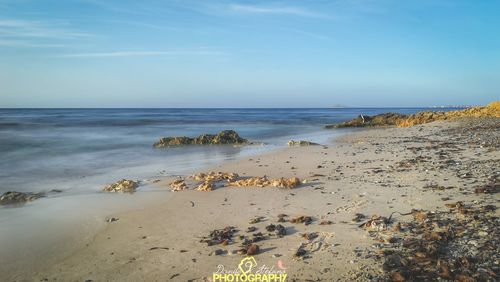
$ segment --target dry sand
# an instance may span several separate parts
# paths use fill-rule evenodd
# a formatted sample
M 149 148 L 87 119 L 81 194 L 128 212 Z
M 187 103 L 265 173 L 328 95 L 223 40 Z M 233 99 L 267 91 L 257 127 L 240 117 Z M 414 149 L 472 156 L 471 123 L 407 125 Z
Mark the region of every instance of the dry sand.
M 430 149 L 415 151 L 410 147 L 422 147 L 449 140 L 453 130 L 465 126 L 463 122 L 437 122 L 408 128 L 393 128 L 365 130 L 346 136 L 327 146 L 292 147 L 284 150 L 226 164 L 204 171 L 236 172 L 242 176 L 297 177 L 308 182 L 295 189 L 263 188 L 222 188 L 209 192 L 190 191 L 164 192 L 155 204 L 140 210 L 135 210 L 114 215 L 119 220 L 108 224 L 87 246 L 35 276 L 18 276 L 18 280 L 55 281 L 207 281 L 220 263 L 234 270 L 243 256 L 235 254 L 210 255 L 216 248 L 230 251 L 239 249 L 240 240 L 236 237 L 235 242 L 226 246 L 208 246 L 198 241 L 213 230 L 233 226 L 240 230 L 236 235 L 250 235 L 244 231 L 252 225 L 265 234 L 265 225 L 277 224 L 277 215 L 283 213 L 293 217 L 301 215 L 313 216 L 311 225 L 284 223 L 288 234 L 282 238 L 273 237 L 257 243 L 262 251 L 255 257 L 259 265 L 277 266 L 278 260 L 286 269 L 289 281 L 335 281 L 368 280 L 374 277 L 383 277 L 382 261 L 374 258 L 377 252 L 370 234 L 352 221 L 356 213 L 388 215 L 395 211 L 406 213 L 414 209 L 436 210 L 444 209 L 443 203 L 461 200 L 465 202 L 480 201 L 498 206 L 499 196 L 469 193 L 476 185 L 487 184 L 486 175 L 499 172 L 498 130 L 487 133 L 493 136 L 493 148 L 479 142 L 466 130 L 455 136 L 461 145 L 451 154 L 447 154 L 445 158 L 478 164 L 473 178 L 462 178 L 458 172 L 459 167 L 436 169 L 435 162 L 439 162 L 438 154 Z M 309 243 L 299 235 L 306 232 L 318 232 L 318 236 L 308 244 L 306 259 L 297 259 L 292 255 L 302 243 Z M 406 169 L 399 169 L 398 162 L 414 158 L 419 155 L 430 156 L 427 163 L 418 163 Z M 435 183 L 455 188 L 443 190 L 423 189 L 426 185 Z M 258 216 L 265 218 L 259 223 L 250 225 L 249 221 Z M 169 179 L 164 179 L 158 184 L 168 190 Z M 409 217 L 396 214 L 394 220 L 404 220 Z M 319 225 L 322 220 L 331 220 L 332 225 Z

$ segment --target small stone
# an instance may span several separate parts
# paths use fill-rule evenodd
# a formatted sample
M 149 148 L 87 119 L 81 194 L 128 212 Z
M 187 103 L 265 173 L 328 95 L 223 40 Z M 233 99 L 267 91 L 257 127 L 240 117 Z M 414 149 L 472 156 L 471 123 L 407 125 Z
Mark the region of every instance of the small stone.
M 252 244 L 248 246 L 246 254 L 249 255 L 254 255 L 259 253 L 259 246 L 255 244 Z

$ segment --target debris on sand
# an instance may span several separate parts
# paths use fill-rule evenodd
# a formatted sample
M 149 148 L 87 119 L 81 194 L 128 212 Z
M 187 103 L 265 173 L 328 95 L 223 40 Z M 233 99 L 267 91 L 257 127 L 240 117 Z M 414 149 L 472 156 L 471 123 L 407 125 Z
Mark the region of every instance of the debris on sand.
M 213 191 L 215 187 L 215 186 L 212 182 L 208 181 L 206 181 L 202 183 L 195 189 L 198 191 Z
M 376 231 L 381 231 L 386 230 L 389 223 L 390 223 L 390 219 L 387 218 L 382 216 L 374 215 L 373 215 L 370 220 L 367 221 L 360 225 L 360 227 L 362 227 L 367 230 Z
M 260 249 L 258 245 L 254 244 L 250 244 L 247 249 L 246 251 L 246 255 L 254 255 L 259 253 Z
M 189 186 L 195 185 L 195 190 L 202 191 L 211 191 L 221 186 L 232 187 L 269 187 L 286 188 L 290 189 L 301 185 L 300 179 L 296 177 L 286 178 L 270 179 L 266 176 L 258 177 L 240 177 L 237 173 L 219 172 L 212 172 L 206 173 L 201 173 L 190 176 L 184 179 L 182 178 L 177 179 L 170 184 L 172 191 L 180 191 L 189 189 Z M 188 181 L 190 181 L 188 186 Z
M 301 244 L 296 251 L 295 251 L 293 256 L 298 259 L 300 259 L 304 258 L 304 257 L 307 253 L 307 252 L 304 248 L 302 244 Z
M 475 188 L 475 193 L 478 194 L 495 194 L 499 192 L 500 188 L 500 182 L 496 181 L 483 186 L 480 186 Z
M 312 217 L 308 216 L 299 216 L 294 218 L 293 218 L 289 221 L 292 223 L 296 224 L 301 223 L 305 223 L 303 224 L 307 225 L 311 224 L 313 220 Z
M 313 240 L 318 237 L 318 233 L 316 232 L 311 232 L 309 233 L 305 233 L 301 234 L 301 237 L 309 241 Z
M 313 146 L 318 145 L 320 144 L 309 141 L 300 140 L 300 141 L 291 140 L 287 142 L 288 146 Z
M 249 222 L 249 224 L 255 224 L 261 222 L 264 218 L 265 220 L 265 217 L 259 216 L 257 217 L 252 218 Z
M 272 232 L 276 230 L 276 225 L 272 224 L 268 225 L 265 227 L 268 232 Z
M 500 272 L 498 249 L 500 242 L 499 218 L 495 214 L 496 207 L 492 205 L 479 206 L 467 205 L 462 202 L 445 205 L 452 209 L 448 211 L 427 211 L 421 210 L 408 213 L 412 216 L 410 222 L 398 222 L 399 228 L 388 229 L 384 228 L 377 232 L 370 232 L 371 236 L 385 244 L 378 244 L 381 249 L 379 258 L 383 259 L 383 267 L 386 277 L 381 278 L 393 281 L 436 281 L 440 280 L 459 281 L 496 281 Z M 385 217 L 377 217 L 375 221 L 385 225 L 390 224 L 390 220 L 381 220 Z M 392 240 L 380 240 L 385 237 Z M 373 225 L 373 218 L 369 225 Z
M 244 144 L 249 144 L 248 140 L 240 137 L 236 131 L 232 130 L 225 130 L 215 134 L 207 134 L 201 135 L 195 138 L 187 137 L 164 137 L 159 140 L 153 144 L 154 147 L 159 148 L 169 147 L 173 146 L 196 145 L 214 145 L 237 144 L 235 145 Z
M 271 183 L 269 179 L 265 176 L 261 177 L 252 177 L 236 180 L 233 181 L 228 183 L 227 186 L 242 187 L 263 187 L 270 186 Z
M 216 256 L 220 255 L 227 254 L 227 250 L 219 249 L 217 249 L 215 250 L 208 255 L 211 256 Z
M 271 181 L 271 186 L 281 188 L 294 188 L 300 185 L 301 183 L 300 179 L 296 177 L 292 177 L 292 178 L 285 179 L 287 178 L 282 178 L 276 179 Z
M 232 242 L 234 234 L 238 231 L 233 226 L 229 226 L 222 229 L 218 229 L 211 231 L 209 235 L 205 237 L 204 236 L 200 242 L 205 243 L 209 246 L 211 246 L 221 244 L 225 241 L 230 242 Z
M 321 225 L 329 225 L 333 224 L 333 222 L 329 220 L 323 220 L 318 224 Z
M 245 178 L 228 183 L 227 186 L 242 187 L 267 187 L 269 186 L 281 188 L 294 188 L 300 185 L 301 183 L 300 179 L 296 177 L 288 178 L 282 178 L 269 180 L 266 176 L 261 177 L 255 177 Z
M 180 191 L 188 189 L 188 187 L 183 179 L 176 179 L 176 180 L 170 183 L 171 190 L 174 191 Z
M 225 181 L 231 182 L 236 180 L 240 178 L 238 174 L 234 173 L 222 172 L 218 172 L 210 171 L 212 172 L 205 173 L 201 173 L 195 174 L 190 177 L 197 181 L 214 182 L 222 181 L 227 180 Z
M 286 229 L 283 225 L 280 224 L 276 225 L 275 231 L 274 229 L 276 235 L 281 238 L 282 237 L 286 235 Z
M 139 185 L 137 181 L 122 179 L 110 185 L 104 187 L 102 191 L 109 192 L 116 192 L 131 193 L 135 192 L 136 189 Z
M 7 192 L 6 192 L 0 196 L 0 205 L 8 205 L 23 204 L 27 202 L 35 200 L 39 198 L 44 197 L 44 193 L 26 193 L 13 191 L 9 191 Z
M 289 216 L 288 215 L 284 214 L 278 214 L 278 222 L 282 223 L 288 221 L 285 219 Z
M 353 217 L 352 222 L 360 222 L 366 218 L 366 216 L 365 215 L 360 213 L 356 213 L 354 219 Z

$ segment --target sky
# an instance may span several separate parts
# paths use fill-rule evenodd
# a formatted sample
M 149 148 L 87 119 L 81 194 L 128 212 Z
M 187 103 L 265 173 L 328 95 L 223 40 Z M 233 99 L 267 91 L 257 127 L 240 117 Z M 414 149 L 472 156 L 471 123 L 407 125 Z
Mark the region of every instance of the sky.
M 452 105 L 477 105 L 500 99 L 500 1 L 492 0 L 304 0 L 300 1 L 182 0 L 0 0 L 0 107 L 315 107 L 409 107 Z

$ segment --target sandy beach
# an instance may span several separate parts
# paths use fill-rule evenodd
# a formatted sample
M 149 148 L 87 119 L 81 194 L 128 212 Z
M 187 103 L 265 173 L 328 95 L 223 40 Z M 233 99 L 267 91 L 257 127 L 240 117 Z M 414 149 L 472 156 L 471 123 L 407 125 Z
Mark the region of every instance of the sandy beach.
M 229 162 L 202 171 L 234 172 L 241 176 L 297 177 L 304 183 L 294 189 L 246 187 L 223 187 L 210 192 L 190 191 L 169 192 L 168 185 L 174 178 L 163 179 L 155 184 L 166 189 L 151 206 L 114 215 L 112 221 L 84 247 L 43 271 L 36 273 L 18 273 L 8 276 L 8 280 L 59 281 L 211 281 L 220 264 L 227 269 L 235 269 L 245 256 L 237 254 L 243 239 L 261 237 L 254 242 L 260 249 L 254 257 L 258 265 L 286 271 L 288 281 L 340 281 L 390 279 L 397 280 L 394 275 L 418 275 L 409 268 L 409 274 L 386 267 L 388 259 L 381 250 L 402 248 L 401 243 L 412 231 L 392 234 L 395 225 L 406 227 L 417 218 L 415 210 L 425 212 L 427 216 L 450 211 L 450 206 L 459 201 L 472 208 L 489 205 L 490 222 L 496 227 L 477 238 L 471 233 L 464 240 L 475 241 L 466 252 L 468 256 L 479 256 L 478 251 L 493 240 L 498 240 L 498 206 L 499 142 L 498 119 L 466 119 L 452 122 L 442 121 L 405 128 L 385 128 L 362 130 L 337 139 L 332 144 L 294 147 L 234 162 Z M 469 276 L 498 272 L 498 244 L 488 258 L 480 258 L 482 266 L 460 271 Z M 225 244 L 210 246 L 199 241 L 212 232 L 230 226 L 237 230 L 233 239 Z M 374 215 L 389 217 L 379 229 L 375 221 L 370 222 L 377 230 L 361 227 Z M 265 228 L 272 224 L 283 224 L 287 233 L 283 236 L 277 236 Z M 311 216 L 310 224 L 290 222 L 298 216 Z M 494 190 L 476 190 L 491 184 Z M 462 274 L 452 270 L 450 277 Z M 446 246 L 451 248 L 455 236 Z M 283 220 L 279 220 L 279 214 L 286 214 Z M 442 259 L 453 260 L 442 253 Z M 392 237 L 384 242 L 381 238 Z

